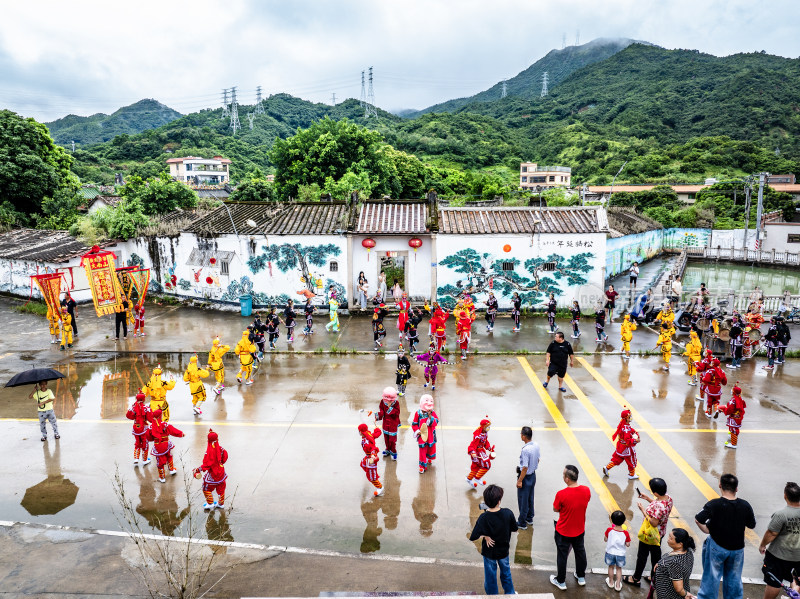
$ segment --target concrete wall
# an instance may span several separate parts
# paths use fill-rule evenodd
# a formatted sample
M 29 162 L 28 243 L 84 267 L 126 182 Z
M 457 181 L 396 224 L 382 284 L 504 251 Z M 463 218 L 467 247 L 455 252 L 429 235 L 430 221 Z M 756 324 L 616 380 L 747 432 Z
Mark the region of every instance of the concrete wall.
M 765 228 L 766 235 L 763 240 L 762 249 L 770 251 L 797 253 L 800 252 L 800 242 L 794 241 L 789 241 L 790 234 L 794 240 L 800 238 L 800 223 L 766 223 Z
M 404 290 L 408 292 L 410 297 L 430 298 L 432 287 L 431 265 L 432 261 L 432 239 L 430 235 L 407 235 L 385 236 L 353 235 L 352 240 L 352 260 L 351 277 L 348 288 L 348 298 L 356 299 L 355 287 L 359 274 L 362 270 L 368 280 L 370 297 L 376 292 L 381 263 L 380 258 L 388 252 L 397 252 L 406 259 L 406 282 L 401 284 Z M 416 252 L 408 245 L 408 241 L 415 237 L 421 239 L 424 243 Z M 371 238 L 376 241 L 376 245 L 369 253 L 362 245 L 362 241 L 367 238 Z M 387 281 L 387 287 L 391 287 L 393 281 Z
M 643 263 L 661 253 L 663 247 L 664 229 L 657 229 L 651 231 L 623 236 L 618 238 L 608 238 L 606 245 L 606 278 L 609 279 L 627 271 L 633 262 Z
M 436 240 L 437 274 L 437 300 L 444 305 L 452 305 L 460 291 L 469 291 L 478 307 L 482 306 L 492 289 L 502 309 L 511 308 L 511 298 L 514 291 L 518 291 L 523 300 L 523 305 L 540 305 L 545 302 L 550 291 L 554 292 L 560 306 L 569 307 L 575 298 L 583 305 L 589 306 L 598 301 L 603 289 L 606 246 L 606 237 L 604 233 L 589 234 L 485 235 L 439 235 Z M 544 264 L 555 262 L 556 271 L 544 271 Z M 503 270 L 503 262 L 513 262 L 514 271 Z

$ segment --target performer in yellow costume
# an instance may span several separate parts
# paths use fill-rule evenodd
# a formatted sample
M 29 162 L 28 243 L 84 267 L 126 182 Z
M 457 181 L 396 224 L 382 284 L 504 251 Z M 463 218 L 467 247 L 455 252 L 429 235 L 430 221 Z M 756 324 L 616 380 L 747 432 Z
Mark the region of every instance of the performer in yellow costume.
M 249 339 L 249 329 L 242 332 L 242 337 L 235 347 L 234 351 L 240 360 L 240 369 L 237 375 L 237 382 L 241 383 L 244 379 L 245 384 L 249 385 L 253 383 L 252 376 L 252 371 L 254 359 L 253 355 L 256 351 L 256 347 Z
M 198 367 L 197 363 L 199 358 L 195 355 L 190 358 L 190 362 L 183 376 L 183 380 L 189 384 L 192 398 L 193 410 L 195 415 L 202 414 L 202 410 L 200 408 L 200 404 L 206 400 L 206 393 L 205 386 L 202 380 L 210 375 L 209 371 Z
M 626 359 L 630 359 L 630 343 L 632 339 L 632 332 L 637 329 L 636 323 L 630 320 L 630 315 L 626 314 L 620 327 L 620 334 L 623 345 L 622 350 L 624 353 L 623 357 Z
M 667 304 L 666 306 L 661 309 L 657 315 L 655 320 L 660 321 L 662 325 L 667 324 L 669 325 L 669 328 L 674 329 L 675 314 L 672 309 L 671 304 Z
M 49 332 L 51 336 L 51 344 L 56 344 L 60 343 L 59 335 L 60 329 L 59 317 L 58 313 L 54 311 L 48 307 L 47 313 L 47 317 L 49 324 Z
M 664 358 L 665 364 L 662 370 L 669 371 L 669 365 L 671 356 L 672 342 L 672 329 L 665 324 L 662 327 L 656 346 L 660 346 L 663 360 Z
M 695 330 L 690 331 L 690 339 L 686 346 L 685 352 L 682 355 L 687 356 L 688 366 L 687 364 L 689 377 L 688 384 L 694 386 L 698 385 L 697 376 L 697 369 L 695 364 L 701 360 L 702 352 L 702 344 Z
M 65 346 L 71 348 L 73 340 L 72 327 L 72 319 L 66 308 L 63 308 L 61 318 L 61 344 L 60 348 L 63 352 L 65 350 Z
M 208 362 L 209 367 L 215 376 L 216 384 L 213 390 L 218 395 L 223 391 L 225 374 L 224 365 L 222 359 L 225 353 L 230 352 L 230 345 L 221 345 L 219 337 L 214 339 L 211 350 L 209 351 Z
M 173 389 L 176 383 L 172 376 L 169 381 L 164 381 L 162 377 L 162 370 L 159 364 L 153 371 L 152 375 L 144 389 L 145 395 L 150 398 L 150 407 L 151 411 L 162 410 L 161 422 L 168 422 L 169 418 L 169 406 L 166 400 L 166 392 Z

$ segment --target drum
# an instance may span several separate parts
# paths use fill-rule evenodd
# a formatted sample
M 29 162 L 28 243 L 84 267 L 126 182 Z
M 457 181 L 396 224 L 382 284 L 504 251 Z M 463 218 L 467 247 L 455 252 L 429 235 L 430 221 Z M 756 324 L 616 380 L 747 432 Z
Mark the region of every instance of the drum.
M 709 319 L 705 318 L 700 318 L 697 322 L 697 327 L 699 330 L 706 331 L 710 328 L 710 323 Z
M 724 328 L 725 325 L 723 325 L 723 328 L 721 328 L 718 335 L 719 339 L 720 339 L 725 342 L 730 341 L 731 335 L 730 336 L 731 330 L 728 328 Z
M 755 328 L 754 328 L 749 331 L 748 336 L 751 341 L 758 342 L 763 337 L 762 333 L 759 329 Z

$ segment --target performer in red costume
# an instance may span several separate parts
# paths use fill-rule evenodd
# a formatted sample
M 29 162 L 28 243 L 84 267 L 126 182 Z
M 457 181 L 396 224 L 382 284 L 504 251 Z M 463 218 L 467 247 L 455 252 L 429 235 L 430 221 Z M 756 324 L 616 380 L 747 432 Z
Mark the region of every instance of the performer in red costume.
M 202 474 L 203 484 L 202 488 L 206 501 L 203 506 L 203 510 L 210 510 L 215 508 L 224 509 L 226 482 L 227 476 L 224 465 L 228 460 L 228 452 L 220 446 L 217 433 L 209 428 L 207 449 L 201 466 L 195 469 L 194 473 L 197 478 Z M 216 503 L 212 497 L 215 490 L 219 499 Z
M 145 394 L 139 389 L 134 403 L 126 413 L 127 418 L 134 421 L 132 433 L 135 439 L 133 464 L 144 466 L 150 463 L 151 459 L 148 456 L 149 450 L 148 427 L 152 420 L 152 414 L 148 406 L 144 403 L 146 398 Z
M 724 406 L 718 406 L 718 410 L 714 413 L 714 418 L 718 418 L 718 413 L 721 412 L 727 416 L 727 425 L 729 429 L 730 439 L 724 443 L 726 448 L 736 449 L 738 446 L 738 437 L 745 412 L 746 404 L 741 395 L 742 390 L 737 383 L 732 390 L 732 396 L 728 403 Z
M 469 312 L 465 309 L 460 312 L 456 325 L 456 331 L 458 338 L 459 345 L 461 349 L 461 356 L 463 360 L 467 359 L 467 353 L 469 349 L 469 345 L 471 340 L 471 328 L 473 320 Z
M 491 460 L 495 458 L 494 446 L 489 443 L 488 438 L 488 434 L 491 424 L 489 418 L 481 419 L 479 428 L 474 431 L 472 441 L 468 447 L 468 454 L 470 455 L 472 462 L 470 471 L 466 477 L 467 484 L 473 488 L 477 488 L 479 484 L 487 485 L 483 477 L 491 467 Z
M 361 444 L 365 454 L 361 461 L 360 466 L 364 471 L 367 479 L 376 489 L 373 493 L 375 497 L 384 495 L 384 489 L 379 477 L 377 466 L 379 448 L 374 440 L 381 435 L 380 429 L 375 428 L 371 433 L 367 424 L 363 423 L 358 426 L 358 430 L 361 436 Z
M 408 300 L 407 292 L 403 292 L 400 300 L 396 304 L 400 311 L 398 317 L 397 326 L 399 330 L 399 336 L 402 341 L 405 332 L 406 324 L 408 320 L 411 306 L 410 302 Z
M 446 322 L 450 315 L 448 311 L 442 311 L 441 308 L 437 308 L 430 320 L 432 334 L 436 343 L 436 348 L 437 352 L 441 352 L 446 345 Z
M 720 402 L 722 391 L 722 386 L 727 384 L 727 376 L 720 366 L 720 361 L 714 357 L 710 367 L 704 370 L 701 379 L 705 386 L 706 404 L 705 413 L 708 418 L 712 417 Z
M 376 422 L 382 421 L 382 431 L 386 448 L 382 453 L 383 456 L 391 456 L 392 460 L 397 460 L 397 451 L 396 447 L 397 433 L 400 426 L 400 408 L 397 399 L 397 391 L 391 387 L 387 387 L 383 390 L 382 399 L 377 414 L 375 418 Z
M 706 349 L 705 356 L 699 361 L 695 363 L 695 369 L 699 378 L 699 393 L 696 397 L 696 400 L 701 401 L 705 400 L 705 384 L 703 383 L 702 376 L 703 372 L 712 366 L 713 359 L 713 353 L 711 349 Z
M 438 424 L 438 417 L 434 409 L 434 401 L 432 396 L 425 394 L 420 399 L 420 408 L 415 412 L 412 423 L 412 429 L 416 438 L 419 449 L 419 470 L 420 474 L 424 473 L 431 464 L 436 458 L 436 448 L 437 438 L 435 430 Z
M 164 466 L 167 465 L 171 475 L 177 474 L 177 470 L 174 466 L 171 450 L 175 447 L 169 439 L 170 436 L 179 437 L 183 437 L 184 433 L 170 424 L 161 421 L 162 410 L 156 410 L 152 412 L 152 423 L 148 431 L 149 440 L 153 442 L 152 456 L 157 457 L 157 462 L 159 478 L 159 482 L 166 483 Z
M 144 328 L 145 322 L 145 308 L 142 301 L 138 302 L 140 303 L 135 304 L 133 309 L 134 313 L 134 330 L 133 337 L 141 336 L 145 336 Z
M 637 464 L 636 450 L 635 447 L 640 441 L 639 435 L 631 425 L 631 421 L 632 415 L 631 411 L 626 409 L 621 412 L 621 419 L 615 432 L 612 436 L 612 441 L 616 440 L 616 446 L 615 451 L 609 463 L 602 469 L 605 477 L 609 477 L 609 470 L 615 466 L 619 465 L 624 461 L 628 467 L 628 480 L 634 480 L 639 478 L 635 471 Z

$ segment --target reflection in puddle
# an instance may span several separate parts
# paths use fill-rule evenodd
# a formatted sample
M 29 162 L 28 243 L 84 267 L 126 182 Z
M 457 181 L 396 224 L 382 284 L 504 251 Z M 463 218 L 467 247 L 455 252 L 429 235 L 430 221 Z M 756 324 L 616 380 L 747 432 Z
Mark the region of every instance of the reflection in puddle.
M 20 504 L 33 516 L 52 515 L 59 512 L 75 503 L 79 487 L 63 476 L 60 463 L 60 444 L 56 442 L 54 450 L 51 454 L 49 443 L 45 443 L 43 447 L 47 478 L 39 483 L 27 489 Z

